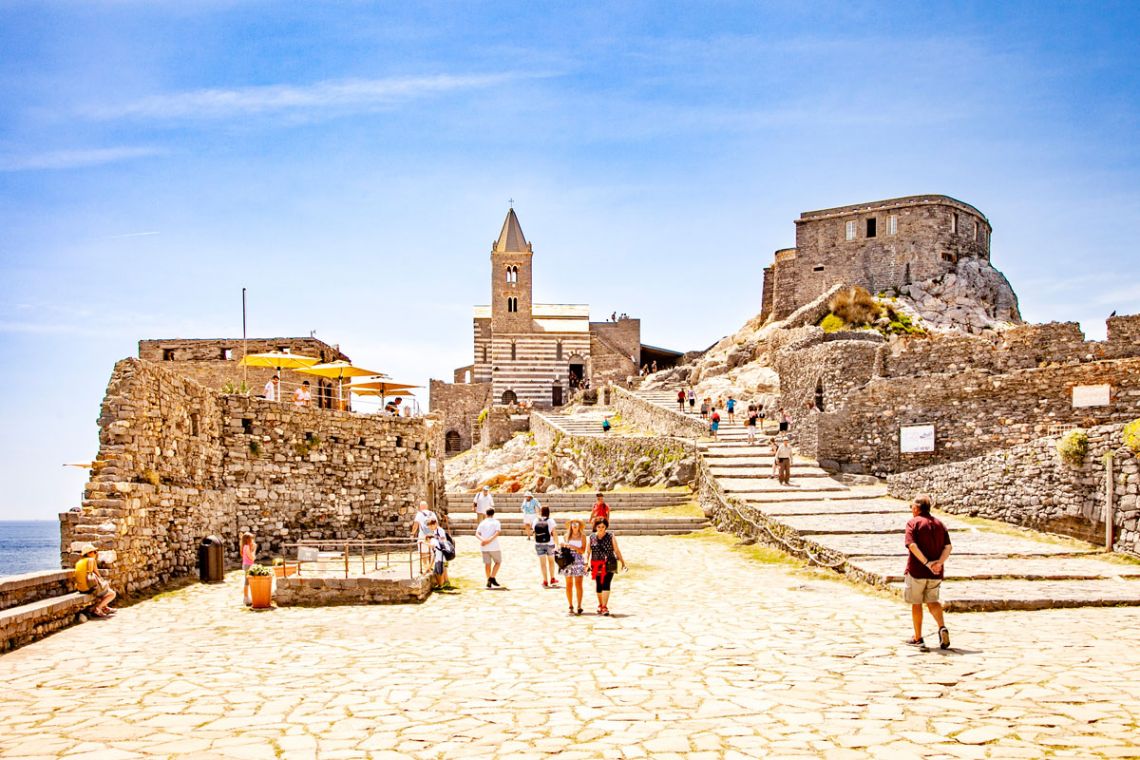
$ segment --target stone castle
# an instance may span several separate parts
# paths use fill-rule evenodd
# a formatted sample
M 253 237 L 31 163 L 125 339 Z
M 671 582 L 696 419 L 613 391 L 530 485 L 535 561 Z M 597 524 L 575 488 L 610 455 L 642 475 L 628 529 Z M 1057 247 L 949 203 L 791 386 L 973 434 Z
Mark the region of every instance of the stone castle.
M 836 284 L 859 285 L 874 293 L 900 290 L 957 273 L 972 280 L 971 287 L 975 295 L 986 303 L 990 319 L 1013 323 L 1021 322 L 1016 296 L 1005 277 L 990 265 L 991 225 L 984 215 L 973 206 L 943 195 L 918 195 L 801 213 L 796 222 L 796 247 L 776 251 L 774 263 L 764 269 L 761 319 L 783 319 Z

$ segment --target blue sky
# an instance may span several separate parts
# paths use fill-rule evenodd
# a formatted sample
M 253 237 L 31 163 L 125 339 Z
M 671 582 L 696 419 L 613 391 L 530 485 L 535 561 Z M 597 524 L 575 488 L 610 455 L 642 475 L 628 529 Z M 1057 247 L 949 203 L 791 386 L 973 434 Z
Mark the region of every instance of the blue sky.
M 1078 320 L 1091 337 L 1102 337 L 1107 313 L 1140 311 L 1140 258 L 1134 236 L 1140 217 L 1140 5 L 1133 3 L 477 3 L 41 2 L 0 2 L 0 361 L 3 370 L 0 519 L 47 518 L 78 503 L 86 474 L 59 464 L 88 459 L 97 451 L 97 410 L 114 361 L 135 353 L 138 338 L 240 336 L 240 288 L 249 288 L 250 335 L 316 335 L 341 346 L 358 362 L 422 383 L 470 361 L 470 305 L 487 301 L 489 249 L 512 197 L 535 254 L 537 300 L 590 303 L 598 317 L 617 309 L 642 318 L 645 342 L 681 349 L 705 347 L 759 311 L 761 272 L 774 250 L 794 243 L 793 218 L 805 210 L 916 193 L 945 193 L 978 206 L 994 224 L 992 262 L 1008 275 L 1031 321 Z

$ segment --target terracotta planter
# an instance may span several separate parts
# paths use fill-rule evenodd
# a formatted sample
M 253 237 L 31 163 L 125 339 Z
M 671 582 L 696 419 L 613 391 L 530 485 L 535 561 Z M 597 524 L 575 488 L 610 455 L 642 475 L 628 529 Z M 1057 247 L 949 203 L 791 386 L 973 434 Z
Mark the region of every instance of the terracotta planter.
M 283 563 L 285 564 L 273 566 L 276 577 L 288 577 L 292 575 L 299 574 L 299 563 Z
M 272 584 L 273 580 L 272 576 L 248 576 L 249 585 L 252 601 L 252 608 L 257 609 L 266 609 L 271 607 L 272 597 Z

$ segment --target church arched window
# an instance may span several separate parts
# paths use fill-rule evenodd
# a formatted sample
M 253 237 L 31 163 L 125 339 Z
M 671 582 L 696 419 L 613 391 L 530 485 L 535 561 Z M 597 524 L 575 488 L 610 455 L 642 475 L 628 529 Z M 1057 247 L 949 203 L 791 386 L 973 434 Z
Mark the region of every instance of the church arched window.
M 518 311 L 518 299 L 514 297 L 508 297 L 507 300 L 507 305 L 508 311 L 513 313 Z
M 561 340 L 556 341 L 556 360 L 561 361 L 563 358 L 563 344 Z

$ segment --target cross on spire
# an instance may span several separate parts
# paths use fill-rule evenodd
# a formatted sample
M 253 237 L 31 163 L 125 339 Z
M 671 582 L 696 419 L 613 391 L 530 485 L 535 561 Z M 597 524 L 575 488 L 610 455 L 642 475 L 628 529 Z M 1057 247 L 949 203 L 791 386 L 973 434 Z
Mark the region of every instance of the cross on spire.
M 508 203 L 509 201 L 510 208 L 513 209 L 514 200 L 513 198 L 509 198 Z

